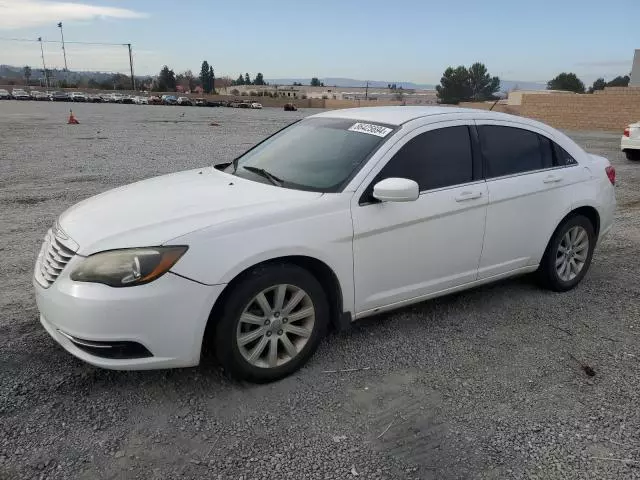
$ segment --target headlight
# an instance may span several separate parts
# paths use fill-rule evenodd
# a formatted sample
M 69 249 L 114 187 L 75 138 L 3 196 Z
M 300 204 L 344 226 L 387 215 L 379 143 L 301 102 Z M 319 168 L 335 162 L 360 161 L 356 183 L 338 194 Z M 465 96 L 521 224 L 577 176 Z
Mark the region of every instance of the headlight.
M 71 274 L 70 278 L 75 281 L 100 283 L 114 287 L 123 287 L 139 285 L 151 282 L 166 273 L 180 258 L 188 250 L 187 246 L 171 246 L 167 247 L 158 247 L 138 248 L 107 251 L 91 255 L 82 261 Z

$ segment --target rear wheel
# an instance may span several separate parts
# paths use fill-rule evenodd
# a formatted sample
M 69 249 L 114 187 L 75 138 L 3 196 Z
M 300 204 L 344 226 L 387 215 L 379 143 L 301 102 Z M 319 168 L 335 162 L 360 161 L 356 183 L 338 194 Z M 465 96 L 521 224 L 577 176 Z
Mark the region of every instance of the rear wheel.
M 233 377 L 259 383 L 273 381 L 286 376 L 300 368 L 314 352 L 325 332 L 328 322 L 329 308 L 323 288 L 313 275 L 296 265 L 281 264 L 259 267 L 245 275 L 230 294 L 224 306 L 222 316 L 216 326 L 215 341 L 216 354 L 220 363 Z
M 630 149 L 625 150 L 626 159 L 633 161 L 639 161 L 640 159 L 640 150 Z
M 566 291 L 575 287 L 584 277 L 589 269 L 595 245 L 595 235 L 593 226 L 588 218 L 581 215 L 577 215 L 568 218 L 558 227 L 548 245 L 540 265 L 538 272 L 541 282 L 545 287 L 555 291 Z

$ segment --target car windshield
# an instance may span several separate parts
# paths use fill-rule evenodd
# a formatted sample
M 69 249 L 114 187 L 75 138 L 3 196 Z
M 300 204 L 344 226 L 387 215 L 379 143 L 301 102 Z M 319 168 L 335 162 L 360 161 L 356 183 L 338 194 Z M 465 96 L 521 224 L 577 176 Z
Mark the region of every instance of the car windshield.
M 393 130 L 392 126 L 359 122 L 355 120 L 328 118 L 309 118 L 289 126 L 256 146 L 234 161 L 225 171 L 238 176 L 260 182 L 275 184 L 287 188 L 326 192 L 338 192 L 368 158 L 390 135 Z

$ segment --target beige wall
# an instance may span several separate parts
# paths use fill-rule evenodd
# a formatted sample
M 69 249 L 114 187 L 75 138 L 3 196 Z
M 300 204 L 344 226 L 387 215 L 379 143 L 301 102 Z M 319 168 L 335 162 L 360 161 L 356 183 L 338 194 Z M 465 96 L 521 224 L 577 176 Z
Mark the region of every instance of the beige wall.
M 606 89 L 599 94 L 565 95 L 524 95 L 520 113 L 525 116 L 537 119 L 554 127 L 564 129 L 622 131 L 626 125 L 640 120 L 640 88 L 634 87 L 615 87 Z
M 537 94 L 526 94 L 522 96 L 521 105 L 509 105 L 502 102 L 497 104 L 493 110 L 533 118 L 556 128 L 570 130 L 597 130 L 621 132 L 630 123 L 640 121 L 640 87 L 609 87 L 594 94 L 580 94 L 552 93 L 543 95 Z M 491 108 L 493 102 L 471 102 L 459 104 L 460 107 L 473 108 L 487 110 Z
M 463 102 L 456 106 L 464 108 L 472 108 L 484 110 L 491 110 L 499 112 L 512 114 L 517 115 L 520 113 L 520 106 L 516 106 L 508 105 L 504 103 L 498 103 L 494 105 L 495 102 Z
M 507 104 L 512 105 L 521 105 L 523 96 L 526 95 L 548 95 L 552 94 L 573 95 L 577 94 L 573 92 L 564 91 L 552 90 L 516 90 L 509 92 Z

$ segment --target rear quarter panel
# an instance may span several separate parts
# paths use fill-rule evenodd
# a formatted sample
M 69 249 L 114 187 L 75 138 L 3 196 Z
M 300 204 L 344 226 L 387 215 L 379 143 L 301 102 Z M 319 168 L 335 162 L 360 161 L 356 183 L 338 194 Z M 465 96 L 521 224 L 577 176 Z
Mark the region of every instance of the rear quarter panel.
M 572 188 L 571 195 L 571 208 L 559 218 L 558 223 L 572 211 L 582 207 L 592 207 L 596 209 L 600 218 L 600 238 L 612 228 L 616 205 L 615 191 L 606 174 L 605 168 L 611 164 L 608 159 L 589 154 L 567 135 L 546 125 L 537 122 L 539 128 L 545 130 L 545 134 L 550 137 L 578 161 L 579 165 L 580 171 L 579 179 Z

